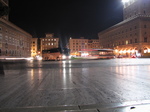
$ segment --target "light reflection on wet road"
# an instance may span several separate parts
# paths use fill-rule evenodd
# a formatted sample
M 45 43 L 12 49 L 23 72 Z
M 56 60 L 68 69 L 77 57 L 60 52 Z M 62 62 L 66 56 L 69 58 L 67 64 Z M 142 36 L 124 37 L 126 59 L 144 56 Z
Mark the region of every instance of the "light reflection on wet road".
M 69 105 L 84 105 L 102 103 L 102 104 L 115 103 L 130 101 L 135 101 L 150 100 L 150 59 L 115 59 L 111 60 L 80 60 L 58 61 L 60 62 L 53 61 L 37 62 L 39 61 L 30 62 L 25 65 L 21 64 L 17 65 L 18 64 L 12 65 L 4 65 L 5 71 L 5 76 L 0 76 L 0 107 L 15 107 L 38 106 L 46 106 Z

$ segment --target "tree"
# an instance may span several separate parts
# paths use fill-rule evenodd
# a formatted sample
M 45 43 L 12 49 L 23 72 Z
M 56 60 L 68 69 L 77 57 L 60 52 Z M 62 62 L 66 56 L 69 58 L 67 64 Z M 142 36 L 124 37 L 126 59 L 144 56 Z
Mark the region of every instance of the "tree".
M 0 17 L 5 16 L 3 15 L 8 15 L 9 11 L 9 10 L 8 6 L 4 6 L 0 1 Z

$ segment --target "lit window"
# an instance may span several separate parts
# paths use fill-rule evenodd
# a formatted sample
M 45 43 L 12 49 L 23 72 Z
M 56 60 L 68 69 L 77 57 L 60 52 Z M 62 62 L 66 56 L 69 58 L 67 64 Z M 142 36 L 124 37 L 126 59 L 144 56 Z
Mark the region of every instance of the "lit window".
M 126 46 L 128 44 L 128 40 L 126 40 Z

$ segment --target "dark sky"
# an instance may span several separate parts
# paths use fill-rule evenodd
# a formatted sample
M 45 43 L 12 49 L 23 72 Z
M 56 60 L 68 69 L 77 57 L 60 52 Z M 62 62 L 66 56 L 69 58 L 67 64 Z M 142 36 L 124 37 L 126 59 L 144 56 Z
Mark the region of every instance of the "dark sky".
M 9 0 L 10 10 L 10 21 L 23 29 L 33 35 L 37 35 L 39 37 L 44 37 L 46 32 L 47 33 L 53 33 L 57 36 L 65 39 L 70 37 L 77 38 L 82 37 L 80 36 L 87 38 L 98 38 L 98 32 L 99 32 L 121 21 L 122 21 L 122 7 L 121 0 Z

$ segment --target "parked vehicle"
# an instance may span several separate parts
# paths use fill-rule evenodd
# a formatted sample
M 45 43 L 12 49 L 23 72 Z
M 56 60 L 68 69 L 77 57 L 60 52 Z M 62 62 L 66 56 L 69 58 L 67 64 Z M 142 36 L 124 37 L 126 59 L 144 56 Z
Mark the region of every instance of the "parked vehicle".
M 52 48 L 54 49 L 47 50 L 43 50 L 42 53 L 42 59 L 45 60 L 53 60 L 60 61 L 58 60 L 68 59 L 69 56 L 69 52 L 68 54 L 69 50 L 68 50 L 67 54 L 65 50 L 66 49 L 58 48 Z

